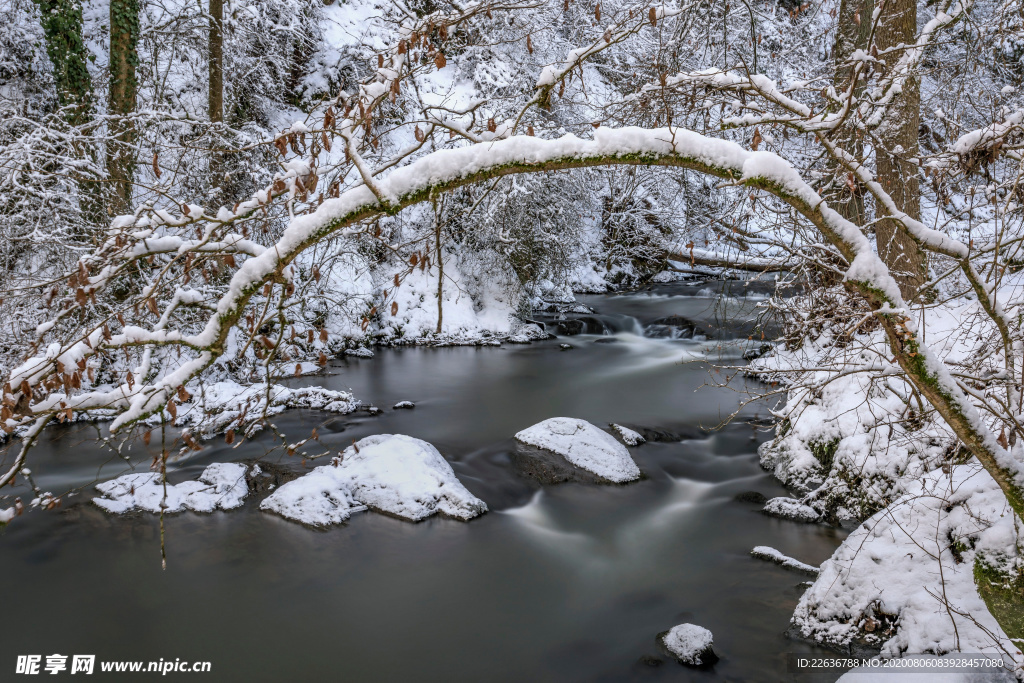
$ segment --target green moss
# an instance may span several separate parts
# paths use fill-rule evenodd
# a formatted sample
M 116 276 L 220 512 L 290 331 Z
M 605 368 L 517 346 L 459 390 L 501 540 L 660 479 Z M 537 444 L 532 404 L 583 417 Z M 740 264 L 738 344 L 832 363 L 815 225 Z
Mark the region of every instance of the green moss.
M 829 441 L 813 441 L 808 443 L 809 448 L 822 467 L 825 474 L 831 472 L 835 456 L 840 440 L 836 438 Z
M 1019 573 L 1015 576 L 1003 574 L 980 560 L 975 560 L 974 576 L 979 592 L 990 612 L 1008 636 L 1015 639 L 1024 639 L 1024 573 Z

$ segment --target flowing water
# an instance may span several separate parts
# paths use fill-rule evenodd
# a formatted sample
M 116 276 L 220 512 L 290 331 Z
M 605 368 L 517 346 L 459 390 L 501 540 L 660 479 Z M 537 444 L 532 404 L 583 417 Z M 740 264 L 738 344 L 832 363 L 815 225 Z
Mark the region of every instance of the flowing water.
M 434 517 L 417 525 L 366 511 L 327 531 L 315 531 L 258 511 L 258 495 L 237 511 L 169 516 L 166 523 L 168 570 L 161 571 L 158 522 L 152 514 L 111 518 L 87 503 L 21 516 L 0 535 L 0 578 L 4 595 L 0 679 L 6 680 L 17 654 L 92 653 L 100 660 L 210 660 L 213 673 L 170 677 L 223 681 L 794 681 L 783 654 L 823 652 L 784 635 L 806 576 L 749 557 L 751 547 L 766 544 L 814 565 L 828 557 L 842 539 L 842 531 L 767 518 L 755 504 L 734 500 L 741 491 L 784 496 L 785 491 L 758 466 L 755 448 L 764 438 L 765 405 L 751 403 L 731 426 L 715 429 L 740 404 L 747 381 L 711 371 L 709 361 L 736 365 L 758 331 L 756 297 L 733 282 L 727 298 L 716 295 L 723 283 L 663 286 L 649 292 L 582 297 L 597 313 L 586 315 L 586 333 L 522 346 L 380 349 L 374 358 L 341 360 L 317 383 L 352 390 L 361 400 L 385 408 L 380 416 L 358 413 L 328 420 L 308 410 L 284 413 L 274 423 L 296 439 L 320 424 L 321 441 L 337 449 L 372 433 L 404 433 L 430 441 L 445 455 L 466 487 L 489 504 L 490 512 L 468 523 Z M 645 476 L 628 486 L 540 482 L 522 464 L 512 434 L 553 415 L 580 417 L 603 427 L 612 421 L 647 430 L 653 440 L 630 450 Z M 32 456 L 38 484 L 55 491 L 83 485 L 82 503 L 92 495 L 87 485 L 125 472 L 126 463 L 90 442 L 97 428 L 79 424 L 48 431 Z M 656 634 L 686 621 L 711 629 L 720 661 L 712 668 L 695 671 L 672 662 L 656 646 Z M 259 458 L 301 469 L 264 435 L 233 450 L 219 441 L 173 469 L 171 482 L 196 477 L 209 462 Z M 700 329 L 674 332 L 655 320 L 682 315 Z M 132 459 L 144 468 L 153 453 L 137 445 Z M 400 399 L 415 401 L 415 410 L 391 410 Z M 556 314 L 538 318 L 557 330 Z

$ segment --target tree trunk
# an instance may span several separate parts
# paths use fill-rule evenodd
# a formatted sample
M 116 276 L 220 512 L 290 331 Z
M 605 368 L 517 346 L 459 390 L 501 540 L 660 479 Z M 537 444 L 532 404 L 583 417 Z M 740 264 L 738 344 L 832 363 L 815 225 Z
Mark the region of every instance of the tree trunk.
M 93 88 L 87 65 L 88 52 L 84 44 L 83 33 L 82 9 L 80 0 L 36 0 L 41 12 L 40 20 L 45 36 L 47 52 L 53 66 L 59 105 L 66 110 L 66 119 L 73 125 L 80 125 L 92 121 L 93 111 Z
M 87 69 L 88 51 L 84 45 L 83 32 L 82 7 L 80 0 L 36 0 L 40 10 L 40 22 L 44 33 L 47 53 L 53 66 L 58 102 L 64 111 L 66 120 L 73 126 L 80 126 L 93 121 L 94 92 L 91 77 Z M 94 179 L 79 176 L 77 180 L 79 205 L 86 222 L 97 225 L 104 221 L 100 187 Z M 75 152 L 80 158 L 95 159 L 92 149 L 76 145 Z
M 224 0 L 209 0 L 208 8 L 210 16 L 208 47 L 208 114 L 211 124 L 222 124 L 224 119 L 223 111 L 224 107 L 223 18 Z M 215 149 L 211 152 L 209 165 L 211 187 L 212 209 L 224 203 L 225 199 L 222 195 L 225 167 L 223 154 Z M 211 145 L 215 148 L 221 145 L 216 125 L 211 140 Z
M 918 137 L 920 118 L 920 81 L 916 74 L 906 80 L 902 92 L 891 105 L 886 119 L 879 130 L 880 145 L 875 149 L 878 179 L 882 187 L 891 197 L 897 208 L 916 220 L 920 218 L 920 196 L 917 166 L 909 160 L 919 156 Z M 903 227 L 893 220 L 885 219 L 877 223 L 876 234 L 878 252 L 899 285 L 904 299 L 910 302 L 917 298 L 927 278 L 927 261 L 924 253 Z M 877 47 L 881 51 L 904 44 L 911 45 L 916 39 L 916 4 L 914 0 L 888 0 L 876 33 Z M 892 69 L 902 52 L 898 51 L 885 57 L 888 67 Z
M 209 0 L 210 23 L 208 45 L 208 73 L 209 79 L 208 112 L 211 123 L 223 123 L 223 0 Z
M 856 71 L 849 63 L 855 51 L 868 49 L 873 5 L 873 0 L 841 0 L 837 23 L 837 30 L 834 54 L 834 88 L 840 96 L 849 88 Z M 843 217 L 858 226 L 864 225 L 866 221 L 865 202 L 863 194 L 857 185 L 845 182 L 842 177 L 847 175 L 833 159 L 830 170 L 837 179 L 838 200 L 832 205 Z M 859 159 L 863 159 L 865 147 L 857 135 L 851 118 L 843 128 L 836 141 L 837 145 Z M 853 97 L 859 100 L 865 89 L 865 80 L 862 73 L 852 93 Z
M 131 115 L 136 108 L 138 86 L 136 72 L 139 60 L 137 50 L 139 35 L 139 0 L 110 0 L 110 79 L 108 103 L 108 113 L 115 117 Z M 116 214 L 130 213 L 132 206 L 132 186 L 135 162 L 134 148 L 135 132 L 133 123 L 123 119 L 112 119 L 107 147 L 106 161 L 108 176 L 112 185 L 110 212 Z

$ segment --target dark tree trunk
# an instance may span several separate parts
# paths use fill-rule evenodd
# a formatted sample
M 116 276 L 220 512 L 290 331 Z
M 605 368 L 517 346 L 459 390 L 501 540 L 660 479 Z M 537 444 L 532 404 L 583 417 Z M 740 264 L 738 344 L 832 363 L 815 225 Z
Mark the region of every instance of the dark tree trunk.
M 208 114 L 211 124 L 222 124 L 224 119 L 224 73 L 223 50 L 223 18 L 224 0 L 209 0 L 208 8 L 210 16 L 208 47 Z M 220 191 L 224 184 L 224 161 L 223 154 L 215 150 L 210 154 L 210 177 L 211 187 L 217 191 L 212 194 L 214 207 L 221 204 L 225 201 Z M 211 138 L 214 147 L 220 146 L 220 137 L 215 129 Z

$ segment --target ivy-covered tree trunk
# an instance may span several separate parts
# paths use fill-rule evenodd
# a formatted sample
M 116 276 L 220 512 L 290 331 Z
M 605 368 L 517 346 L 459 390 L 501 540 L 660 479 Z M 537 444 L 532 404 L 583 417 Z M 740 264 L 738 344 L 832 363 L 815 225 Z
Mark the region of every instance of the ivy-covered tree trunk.
M 890 195 L 898 209 L 915 219 L 920 219 L 920 193 L 916 160 L 919 155 L 918 140 L 920 120 L 920 78 L 912 74 L 906 81 L 901 94 L 890 108 L 888 117 L 879 130 L 880 143 L 875 149 L 878 179 L 884 190 Z M 886 219 L 878 222 L 876 229 L 878 252 L 898 283 L 904 298 L 909 301 L 916 299 L 927 278 L 927 263 L 925 254 L 904 228 L 894 221 Z M 875 37 L 880 52 L 914 43 L 917 34 L 916 23 L 916 2 L 912 0 L 887 0 Z M 895 49 L 883 57 L 889 69 L 893 68 L 902 54 L 902 50 Z
M 36 0 L 40 10 L 40 20 L 45 36 L 47 53 L 53 66 L 59 105 L 65 109 L 67 121 L 76 126 L 91 122 L 93 115 L 93 88 L 87 65 L 88 53 L 84 43 L 81 0 Z
M 82 8 L 80 0 L 35 0 L 40 10 L 40 21 L 45 37 L 47 55 L 52 63 L 58 103 L 63 110 L 65 119 L 71 126 L 81 126 L 92 122 L 94 114 L 94 91 L 87 65 L 89 54 L 84 42 Z M 82 175 L 77 178 L 79 207 L 86 222 L 97 225 L 104 220 L 101 188 L 95 179 Z M 94 150 L 84 146 L 75 148 L 74 153 L 79 157 L 95 160 Z
M 108 104 L 108 113 L 113 116 L 127 117 L 136 110 L 138 86 L 137 81 L 139 25 L 139 0 L 110 0 L 110 78 Z M 111 119 L 106 159 L 107 171 L 112 188 L 109 212 L 118 214 L 131 212 L 132 203 L 132 184 L 134 176 L 135 158 L 134 148 L 135 136 L 134 124 L 126 118 L 118 119 Z

